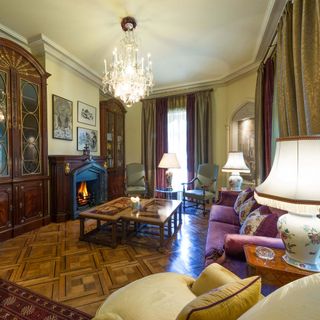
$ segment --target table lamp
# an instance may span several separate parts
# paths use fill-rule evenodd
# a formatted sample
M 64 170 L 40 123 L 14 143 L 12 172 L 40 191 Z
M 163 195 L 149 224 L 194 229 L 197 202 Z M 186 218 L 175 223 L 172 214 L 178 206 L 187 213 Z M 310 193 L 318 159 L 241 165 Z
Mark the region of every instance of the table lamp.
M 167 169 L 166 172 L 166 179 L 167 187 L 168 189 L 172 189 L 172 180 L 173 174 L 171 170 L 171 169 L 176 168 L 180 168 L 180 165 L 177 158 L 175 153 L 164 153 L 160 162 L 158 166 L 159 168 L 163 168 Z
M 270 174 L 263 183 L 255 188 L 255 199 L 261 204 L 266 205 L 288 211 L 288 213 L 281 216 L 278 221 L 278 229 L 286 249 L 283 259 L 289 264 L 304 270 L 313 271 L 320 271 L 320 263 L 319 258 L 320 250 L 320 136 L 301 136 L 295 137 L 282 138 L 277 140 L 276 151 L 272 168 Z
M 232 151 L 228 153 L 228 158 L 226 164 L 222 167 L 222 172 L 230 172 L 232 173 L 228 180 L 230 189 L 233 191 L 241 191 L 241 187 L 243 180 L 241 176 L 240 177 L 240 173 L 250 173 L 250 169 L 247 166 L 244 160 L 243 153 L 244 152 L 238 152 Z

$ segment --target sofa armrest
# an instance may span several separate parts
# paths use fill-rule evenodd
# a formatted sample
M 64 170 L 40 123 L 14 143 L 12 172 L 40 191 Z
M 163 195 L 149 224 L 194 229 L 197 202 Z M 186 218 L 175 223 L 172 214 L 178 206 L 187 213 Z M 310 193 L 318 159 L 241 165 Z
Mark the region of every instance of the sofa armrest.
M 224 241 L 224 248 L 226 255 L 231 256 L 243 256 L 244 253 L 243 248 L 244 245 L 249 244 L 264 246 L 277 249 L 285 249 L 284 244 L 280 238 L 275 238 L 259 236 L 246 235 L 232 234 L 226 234 Z
M 238 196 L 239 192 L 235 191 L 225 191 L 221 190 L 219 193 L 219 196 L 217 204 L 231 207 L 233 206 Z

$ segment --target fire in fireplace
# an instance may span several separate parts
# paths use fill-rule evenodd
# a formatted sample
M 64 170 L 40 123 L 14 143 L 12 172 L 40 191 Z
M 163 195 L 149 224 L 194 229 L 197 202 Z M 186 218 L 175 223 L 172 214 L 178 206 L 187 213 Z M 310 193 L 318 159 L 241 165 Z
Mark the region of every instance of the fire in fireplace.
M 82 166 L 77 168 L 71 172 L 71 183 L 72 202 L 71 215 L 72 219 L 76 219 L 81 211 L 85 210 L 89 207 L 97 205 L 105 202 L 106 198 L 106 170 L 102 167 L 93 161 L 88 160 Z
M 77 202 L 79 207 L 85 206 L 89 204 L 92 199 L 91 194 L 88 192 L 87 185 L 86 181 L 82 181 L 78 189 L 77 196 Z

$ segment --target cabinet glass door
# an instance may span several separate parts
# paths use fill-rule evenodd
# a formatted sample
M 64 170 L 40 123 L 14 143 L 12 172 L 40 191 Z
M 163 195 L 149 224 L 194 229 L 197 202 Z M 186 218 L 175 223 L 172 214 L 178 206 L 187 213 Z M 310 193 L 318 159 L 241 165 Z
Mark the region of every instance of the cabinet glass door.
M 115 116 L 113 112 L 107 112 L 107 130 L 106 134 L 107 150 L 107 157 L 108 167 L 110 168 L 114 167 L 115 163 L 114 164 L 115 158 L 114 160 L 115 154 L 115 143 L 114 138 L 115 140 L 114 134 L 115 120 Z
M 21 114 L 22 118 L 22 165 L 22 175 L 39 174 L 41 171 L 41 165 L 40 158 L 41 160 L 40 137 L 40 117 L 39 94 L 39 85 L 23 80 L 21 80 L 21 106 L 22 110 Z
M 117 163 L 117 167 L 121 167 L 125 164 L 123 163 L 124 145 L 123 137 L 124 137 L 123 115 L 119 113 L 118 115 L 117 113 L 117 134 L 116 147 L 116 151 L 117 157 L 116 155 Z
M 9 121 L 8 116 L 7 93 L 7 75 L 4 71 L 0 71 L 0 177 L 4 177 L 9 176 L 9 158 L 8 129 L 8 125 Z

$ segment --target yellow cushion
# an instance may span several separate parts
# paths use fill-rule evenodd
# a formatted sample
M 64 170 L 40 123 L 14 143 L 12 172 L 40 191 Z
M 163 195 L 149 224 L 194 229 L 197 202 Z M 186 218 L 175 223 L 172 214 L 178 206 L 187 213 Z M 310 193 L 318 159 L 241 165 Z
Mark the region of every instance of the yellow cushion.
M 241 316 L 239 320 L 298 320 L 306 319 L 307 320 L 320 320 L 320 305 L 319 301 L 320 289 L 320 273 L 317 273 L 292 282 L 278 289 L 259 302 L 253 307 Z
M 200 275 L 193 284 L 191 289 L 195 295 L 199 296 L 200 295 L 206 293 L 211 290 L 231 282 L 241 279 L 230 271 L 219 264 L 214 263 L 205 268 Z
M 196 297 L 190 289 L 195 279 L 188 276 L 171 272 L 165 272 L 151 275 L 135 281 L 116 291 L 109 296 L 97 311 L 94 320 L 113 320 L 117 319 L 132 320 L 164 320 L 175 319 L 184 306 L 186 305 Z
M 260 277 L 256 276 L 229 283 L 221 287 L 214 289 L 211 291 L 198 297 L 185 306 L 178 316 L 176 320 L 205 320 L 209 319 L 220 320 L 235 320 L 255 304 L 258 302 L 261 288 L 261 282 Z

